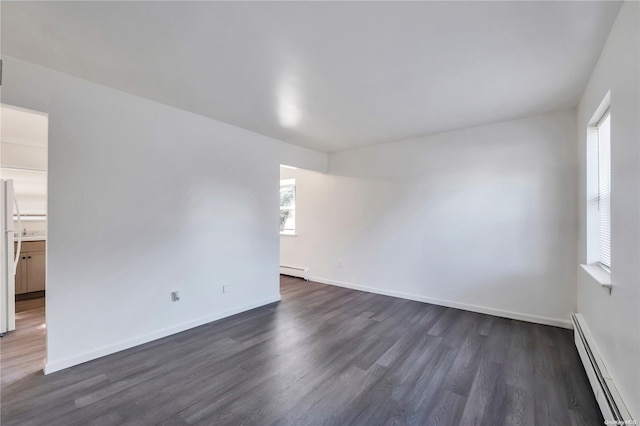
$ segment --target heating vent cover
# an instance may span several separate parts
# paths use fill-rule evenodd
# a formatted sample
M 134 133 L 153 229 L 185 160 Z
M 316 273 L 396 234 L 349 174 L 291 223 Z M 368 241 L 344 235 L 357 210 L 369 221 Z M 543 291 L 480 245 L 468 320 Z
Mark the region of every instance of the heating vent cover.
M 593 390 L 595 396 L 605 421 L 614 421 L 619 424 L 634 424 L 630 414 L 627 409 L 618 391 L 601 358 L 596 346 L 583 317 L 579 314 L 573 314 L 572 319 L 574 330 L 575 344 L 583 364 Z
M 290 276 L 303 278 L 308 281 L 310 280 L 310 272 L 308 268 L 302 267 L 298 267 L 286 266 L 280 265 L 280 274 Z

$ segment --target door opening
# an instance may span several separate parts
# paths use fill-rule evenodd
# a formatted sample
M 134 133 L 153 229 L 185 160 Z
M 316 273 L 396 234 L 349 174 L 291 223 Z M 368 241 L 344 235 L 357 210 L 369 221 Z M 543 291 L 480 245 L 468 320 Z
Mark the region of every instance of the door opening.
M 1 366 L 1 387 L 15 382 L 26 376 L 41 370 L 46 356 L 46 319 L 45 315 L 46 293 L 48 182 L 48 114 L 3 104 L 0 107 L 1 132 L 0 137 L 0 177 L 3 189 L 2 206 L 2 277 L 0 297 L 0 309 L 2 341 L 0 346 Z

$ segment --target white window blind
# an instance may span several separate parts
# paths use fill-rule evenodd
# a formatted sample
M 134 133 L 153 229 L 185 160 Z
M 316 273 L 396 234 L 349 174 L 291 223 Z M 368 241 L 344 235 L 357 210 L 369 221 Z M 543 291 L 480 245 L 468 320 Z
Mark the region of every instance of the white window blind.
M 598 123 L 597 127 L 598 133 L 598 230 L 599 262 L 608 270 L 611 266 L 611 225 L 610 204 L 611 182 L 610 138 L 610 113 L 606 112 Z

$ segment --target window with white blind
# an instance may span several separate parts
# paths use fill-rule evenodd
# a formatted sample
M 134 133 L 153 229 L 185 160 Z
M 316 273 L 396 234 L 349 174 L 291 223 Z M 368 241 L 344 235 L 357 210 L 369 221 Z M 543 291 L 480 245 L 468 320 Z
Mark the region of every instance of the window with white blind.
M 611 134 L 611 116 L 608 109 L 589 130 L 594 157 L 597 155 L 597 162 L 593 161 L 593 166 L 589 171 L 592 181 L 597 181 L 597 187 L 591 192 L 593 197 L 590 204 L 594 207 L 594 218 L 590 234 L 595 241 L 590 242 L 593 253 L 592 259 L 606 270 L 610 270 L 611 266 L 611 222 L 610 205 L 611 183 L 611 160 L 610 156 Z
M 611 170 L 610 151 L 611 117 L 608 110 L 598 124 L 598 199 L 599 245 L 599 263 L 607 269 L 611 268 L 611 227 L 610 204 L 611 182 L 610 174 Z

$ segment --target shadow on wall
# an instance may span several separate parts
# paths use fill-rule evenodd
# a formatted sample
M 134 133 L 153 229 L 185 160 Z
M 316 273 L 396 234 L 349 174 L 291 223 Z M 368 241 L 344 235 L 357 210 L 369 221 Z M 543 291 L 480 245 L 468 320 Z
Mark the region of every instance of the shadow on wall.
M 313 277 L 437 299 L 564 319 L 572 304 L 571 284 L 575 281 L 574 263 L 566 261 L 573 253 L 570 238 L 562 234 L 562 224 L 570 221 L 573 209 L 559 213 L 562 190 L 548 184 L 555 179 L 555 165 L 529 163 L 526 150 L 510 161 L 497 157 L 495 162 L 473 162 L 471 157 L 465 157 L 455 166 L 426 169 L 420 179 L 402 180 L 369 179 L 330 175 L 314 175 L 309 190 L 313 205 L 331 206 L 318 214 L 314 214 L 312 223 L 305 223 L 306 171 L 298 171 L 300 237 L 282 243 L 295 246 L 296 263 L 311 267 Z
M 548 296 L 538 290 L 537 284 L 550 275 L 558 280 L 569 279 L 565 265 L 560 265 L 544 234 L 538 235 L 532 231 L 541 227 L 539 210 L 544 208 L 544 189 L 539 179 L 518 175 L 498 178 L 489 173 L 477 173 L 468 175 L 454 174 L 440 177 L 437 185 L 430 185 L 432 189 L 425 194 L 421 190 L 426 184 L 397 185 L 394 191 L 389 191 L 385 209 L 373 209 L 367 220 L 354 229 L 351 223 L 339 228 L 353 230 L 338 254 L 344 258 L 351 249 L 363 254 L 364 248 L 369 247 L 370 258 L 363 261 L 354 256 L 349 262 L 354 268 L 363 270 L 362 276 L 347 275 L 343 270 L 336 271 L 337 279 L 363 284 L 382 285 L 400 291 L 476 304 L 480 303 L 499 308 L 526 311 L 530 306 L 548 302 Z
M 560 113 L 490 126 L 486 133 L 501 133 L 501 138 L 472 138 L 478 131 L 465 130 L 449 136 L 434 136 L 433 140 L 393 144 L 331 155 L 331 174 L 323 176 L 296 169 L 299 238 L 280 239 L 282 261 L 310 268 L 314 278 L 403 293 L 420 297 L 475 305 L 565 320 L 569 312 L 575 309 L 576 221 L 573 130 L 575 117 L 572 113 Z

